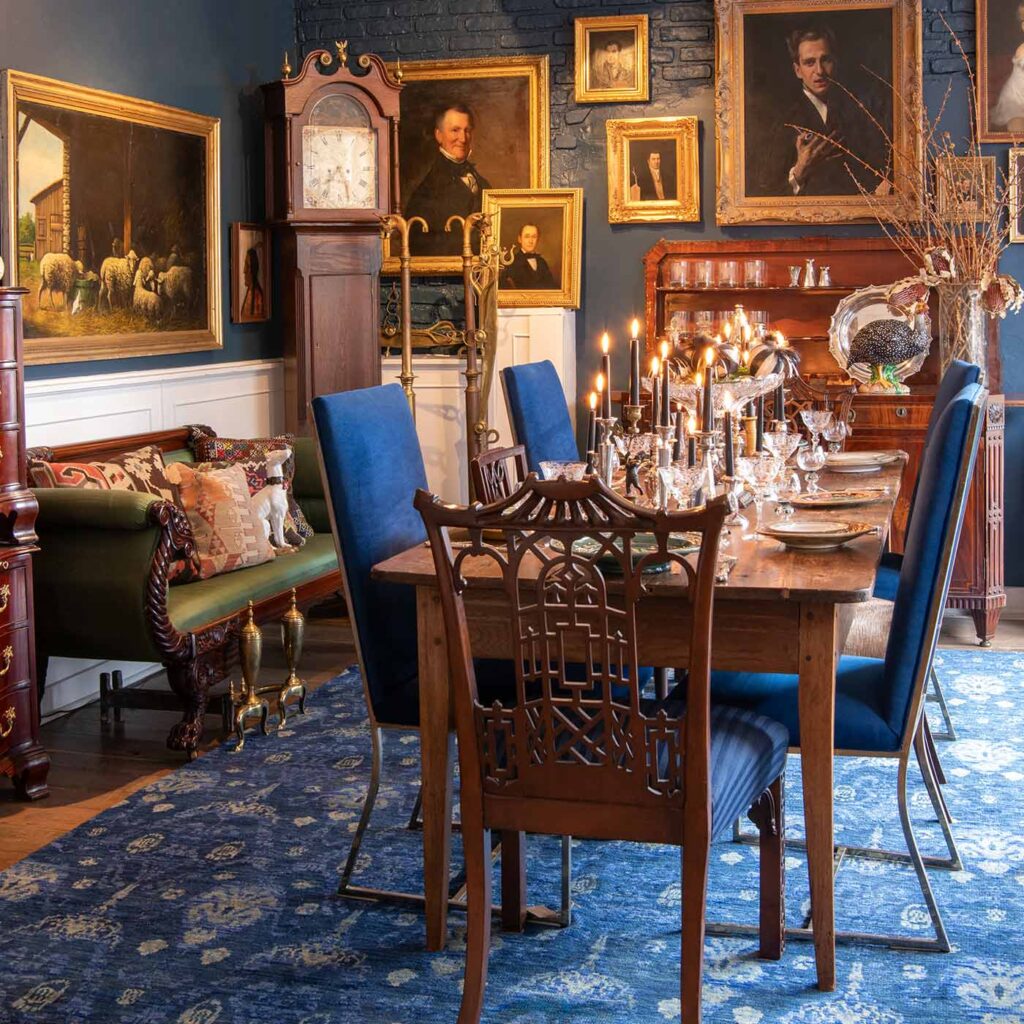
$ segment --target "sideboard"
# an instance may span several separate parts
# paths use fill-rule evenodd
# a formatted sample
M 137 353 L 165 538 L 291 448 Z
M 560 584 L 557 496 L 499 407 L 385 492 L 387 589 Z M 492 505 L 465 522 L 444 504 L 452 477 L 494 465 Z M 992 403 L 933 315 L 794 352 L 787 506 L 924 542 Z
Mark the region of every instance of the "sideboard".
M 807 384 L 836 398 L 850 392 L 852 383 L 827 348 L 829 323 L 840 299 L 862 286 L 886 284 L 917 273 L 917 267 L 886 239 L 801 238 L 706 241 L 658 241 L 644 257 L 647 355 L 653 355 L 676 310 L 728 310 L 737 305 L 768 312 L 772 328 L 782 330 L 800 354 L 800 375 Z M 1004 404 L 997 321 L 989 321 L 987 383 L 990 393 L 985 429 L 947 605 L 970 612 L 981 645 L 990 644 L 1006 601 L 1004 585 Z M 918 373 L 908 379 L 909 395 L 854 395 L 849 415 L 852 431 L 847 446 L 852 449 L 901 448 L 909 453 L 890 538 L 891 549 L 902 550 L 909 503 L 919 468 L 927 424 L 941 372 L 937 342 Z M 717 266 L 729 260 L 738 263 L 738 280 L 734 287 L 694 287 L 692 268 L 703 259 Z M 830 268 L 832 284 L 826 288 L 790 287 L 789 266 L 801 266 L 808 257 Z M 764 277 L 759 287 L 744 286 L 743 262 L 754 258 L 765 261 Z M 687 286 L 675 284 L 678 261 L 686 261 L 691 272 Z M 932 330 L 937 333 L 937 303 L 933 299 Z

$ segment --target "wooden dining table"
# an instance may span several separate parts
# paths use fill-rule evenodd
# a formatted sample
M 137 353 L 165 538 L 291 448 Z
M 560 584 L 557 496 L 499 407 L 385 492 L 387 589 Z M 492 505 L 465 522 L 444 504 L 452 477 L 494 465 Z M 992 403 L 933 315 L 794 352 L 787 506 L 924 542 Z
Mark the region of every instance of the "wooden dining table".
M 833 869 L 833 737 L 837 656 L 854 605 L 869 600 L 897 496 L 905 453 L 899 459 L 868 475 L 821 473 L 821 488 L 888 488 L 875 502 L 837 510 L 796 511 L 802 517 L 869 523 L 878 529 L 830 552 L 795 551 L 739 525 L 731 528 L 722 554 L 737 559 L 726 579 L 715 586 L 711 661 L 713 669 L 798 674 L 800 749 L 813 937 L 819 990 L 835 989 L 835 926 Z M 445 626 L 432 556 L 425 543 L 373 566 L 373 578 L 416 587 L 417 607 L 425 907 L 428 950 L 443 950 L 447 936 L 453 786 L 454 728 Z M 675 566 L 672 572 L 652 575 L 647 598 L 636 609 L 639 664 L 681 667 L 689 662 L 690 612 L 684 579 Z M 494 561 L 483 558 L 464 561 L 466 613 L 474 657 L 512 658 L 511 613 Z M 753 507 L 744 513 L 753 521 Z

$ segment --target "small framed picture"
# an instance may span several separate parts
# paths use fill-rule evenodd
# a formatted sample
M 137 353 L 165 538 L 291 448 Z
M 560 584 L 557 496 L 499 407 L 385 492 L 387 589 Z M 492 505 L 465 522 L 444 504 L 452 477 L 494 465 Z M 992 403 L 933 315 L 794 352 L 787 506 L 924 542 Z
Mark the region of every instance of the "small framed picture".
M 700 199 L 698 121 L 696 117 L 630 119 L 606 121 L 607 142 L 609 223 L 700 221 Z
M 1014 243 L 1024 242 L 1024 210 L 1021 205 L 1024 201 L 1024 148 L 1011 148 L 1008 152 L 1009 159 L 1008 168 L 1008 196 L 1009 242 Z
M 535 190 L 487 190 L 483 196 L 483 212 L 491 215 L 493 233 L 502 250 L 502 265 L 499 272 L 498 307 L 561 307 L 574 308 L 579 307 L 582 228 L 582 188 Z
M 270 320 L 271 312 L 270 262 L 271 250 L 271 234 L 269 229 L 263 225 L 237 222 L 230 224 L 231 289 L 231 322 L 241 324 Z
M 649 24 L 647 15 L 623 15 L 575 19 L 575 99 L 576 103 L 627 102 L 646 102 L 649 98 L 648 42 Z
M 944 157 L 936 160 L 934 170 L 938 214 L 951 221 L 981 222 L 989 220 L 994 216 L 996 175 L 995 156 L 963 157 Z

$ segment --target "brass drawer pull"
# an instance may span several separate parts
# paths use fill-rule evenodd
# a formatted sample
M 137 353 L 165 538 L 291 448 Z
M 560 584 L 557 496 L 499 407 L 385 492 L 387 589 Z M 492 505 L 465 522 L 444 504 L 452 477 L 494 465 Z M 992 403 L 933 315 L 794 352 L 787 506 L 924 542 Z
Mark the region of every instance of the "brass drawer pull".
M 908 409 L 905 407 L 896 407 L 895 413 L 898 418 L 904 418 L 908 416 Z
M 11 592 L 10 584 L 6 584 L 0 585 L 0 614 L 4 613 L 7 609 Z
M 0 739 L 6 738 L 13 730 L 16 717 L 16 708 L 12 705 L 6 709 L 0 722 Z
M 9 645 L 3 650 L 4 664 L 3 669 L 0 669 L 0 678 L 6 676 L 10 669 L 13 661 L 14 655 L 13 647 Z

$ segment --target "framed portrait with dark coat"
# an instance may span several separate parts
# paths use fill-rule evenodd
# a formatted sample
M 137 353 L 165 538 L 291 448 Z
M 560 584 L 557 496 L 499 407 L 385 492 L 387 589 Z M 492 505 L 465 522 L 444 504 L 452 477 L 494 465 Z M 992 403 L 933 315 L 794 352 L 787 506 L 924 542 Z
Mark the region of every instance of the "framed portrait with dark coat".
M 402 63 L 401 118 L 399 132 L 400 211 L 408 218 L 420 216 L 429 224 L 427 233 L 414 228 L 410 235 L 413 273 L 461 273 L 462 229 L 455 223 L 450 231 L 444 230 L 451 216 L 465 217 L 481 210 L 483 192 L 488 189 L 539 189 L 549 185 L 549 61 L 547 56 L 516 56 Z M 398 272 L 397 254 L 385 240 L 384 272 Z
M 498 291 L 498 307 L 578 307 L 580 293 L 583 190 L 575 188 L 535 190 L 489 190 L 484 194 L 483 211 L 490 214 L 492 230 L 502 252 Z
M 921 96 L 920 5 L 912 0 L 722 0 L 717 5 L 717 69 L 716 110 L 718 154 L 717 222 L 722 223 L 838 223 L 873 219 L 873 214 L 905 207 L 922 157 L 918 132 Z

